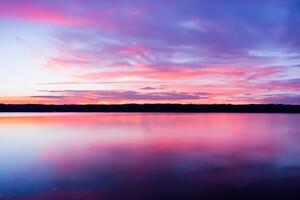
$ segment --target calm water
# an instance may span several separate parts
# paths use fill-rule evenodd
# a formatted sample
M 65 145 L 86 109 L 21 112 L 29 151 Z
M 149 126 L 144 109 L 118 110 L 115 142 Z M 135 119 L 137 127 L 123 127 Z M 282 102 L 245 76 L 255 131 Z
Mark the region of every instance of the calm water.
M 129 199 L 138 200 L 177 199 L 186 200 L 195 199 L 199 200 L 220 199 L 299 199 L 300 189 L 300 115 L 276 114 L 0 114 L 0 200 L 12 199 L 17 200 L 90 200 L 95 199 L 99 200 L 114 199 L 118 200 Z

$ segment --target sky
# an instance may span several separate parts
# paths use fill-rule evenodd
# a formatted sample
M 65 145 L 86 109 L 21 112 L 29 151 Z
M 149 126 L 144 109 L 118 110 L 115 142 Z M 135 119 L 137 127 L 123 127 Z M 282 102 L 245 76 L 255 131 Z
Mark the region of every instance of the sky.
M 153 103 L 230 103 L 234 104 L 267 103 L 300 104 L 300 0 L 294 0 L 91 0 L 0 0 L 0 103 L 86 104 Z

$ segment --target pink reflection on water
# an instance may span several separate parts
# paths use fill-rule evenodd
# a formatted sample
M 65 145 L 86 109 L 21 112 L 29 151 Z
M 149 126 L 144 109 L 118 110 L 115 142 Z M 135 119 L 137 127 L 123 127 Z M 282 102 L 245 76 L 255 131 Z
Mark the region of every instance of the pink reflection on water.
M 181 181 L 194 187 L 198 185 L 219 184 L 247 185 L 256 181 L 261 178 L 256 173 L 265 173 L 281 167 L 298 167 L 300 163 L 299 115 L 271 114 L 137 114 L 118 114 L 13 114 L 0 116 L 0 158 L 5 164 L 0 167 L 0 191 L 19 193 L 29 199 L 61 199 L 75 195 L 92 199 L 105 198 L 111 199 L 111 191 L 106 191 L 107 187 L 124 195 L 142 195 L 126 184 L 140 185 L 146 187 L 155 178 L 160 179 L 169 174 L 173 178 L 179 176 Z M 21 189 L 28 180 L 25 175 L 31 176 L 30 183 L 33 186 L 25 191 Z M 3 190 L 1 186 L 3 182 L 9 183 Z M 122 183 L 127 190 L 123 191 L 119 188 Z M 181 187 L 180 182 L 173 182 Z M 40 189 L 33 190 L 36 187 Z

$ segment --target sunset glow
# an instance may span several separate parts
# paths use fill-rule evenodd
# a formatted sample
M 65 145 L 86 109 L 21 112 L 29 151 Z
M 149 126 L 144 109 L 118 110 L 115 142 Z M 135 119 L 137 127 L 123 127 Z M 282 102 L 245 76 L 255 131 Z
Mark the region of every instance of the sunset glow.
M 248 103 L 271 103 L 300 104 L 300 0 L 209 0 L 191 0 L 187 1 L 177 0 L 63 0 L 0 0 L 0 103 L 88 104 L 93 103 L 223 103 L 243 104 Z

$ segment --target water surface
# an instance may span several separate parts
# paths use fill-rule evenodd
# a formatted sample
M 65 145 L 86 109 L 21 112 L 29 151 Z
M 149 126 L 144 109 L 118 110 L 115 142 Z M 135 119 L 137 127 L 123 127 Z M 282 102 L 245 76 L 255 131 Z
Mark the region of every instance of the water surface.
M 300 115 L 294 114 L 142 114 L 115 113 L 111 114 L 36 114 L 0 114 L 0 200 L 76 200 L 137 199 L 141 200 L 172 199 L 188 200 L 193 199 L 298 199 L 300 184 Z

